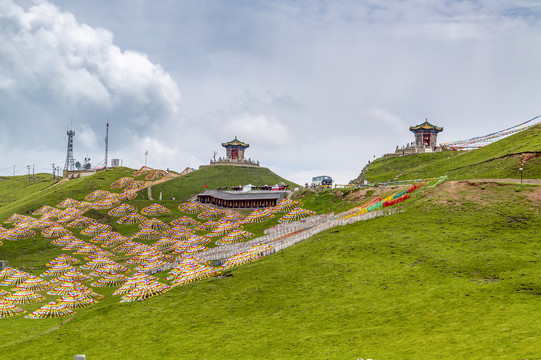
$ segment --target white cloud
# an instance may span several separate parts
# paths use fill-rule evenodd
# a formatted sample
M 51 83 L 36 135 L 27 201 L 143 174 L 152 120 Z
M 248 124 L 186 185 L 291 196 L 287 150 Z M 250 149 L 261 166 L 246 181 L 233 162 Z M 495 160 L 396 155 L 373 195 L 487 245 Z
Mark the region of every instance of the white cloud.
M 80 124 L 80 130 L 76 131 L 77 143 L 82 146 L 84 150 L 88 150 L 94 148 L 98 145 L 98 137 L 96 133 L 90 127 L 85 124 Z
M 260 146 L 265 147 L 270 147 L 284 144 L 288 142 L 290 137 L 289 129 L 277 119 L 271 116 L 261 114 L 257 115 L 243 114 L 233 118 L 222 127 L 222 132 L 228 134 L 231 136 L 237 136 L 242 140 L 248 142 L 256 143 Z
M 25 137 L 34 139 L 33 146 L 44 148 L 58 147 L 58 139 L 65 138 L 66 124 L 72 121 L 80 125 L 81 131 L 75 139 L 75 149 L 97 147 L 97 153 L 102 153 L 102 141 L 96 142 L 96 133 L 101 133 L 108 118 L 112 119 L 125 136 L 117 138 L 117 146 L 125 146 L 130 142 L 130 136 L 148 133 L 179 116 L 180 91 L 170 75 L 159 65 L 153 64 L 146 55 L 135 51 L 124 51 L 114 44 L 112 32 L 101 28 L 93 28 L 78 21 L 72 14 L 60 11 L 57 7 L 46 1 L 40 1 L 26 10 L 9 0 L 2 0 L 0 7 L 0 107 L 9 108 L 9 116 L 2 118 L 0 122 L 10 123 L 11 141 Z M 65 153 L 63 147 L 58 149 L 59 154 Z
M 178 171 L 182 171 L 188 166 L 197 168 L 199 164 L 202 164 L 201 160 L 188 152 L 182 150 L 176 146 L 167 145 L 159 139 L 147 136 L 142 138 L 136 139 L 127 147 L 123 151 L 115 153 L 114 157 L 123 159 L 124 165 L 135 168 L 139 168 L 145 164 L 145 154 L 148 150 L 148 154 L 146 157 L 147 165 L 153 168 L 164 169 L 169 169 Z
M 391 129 L 396 130 L 402 130 L 405 126 L 398 116 L 394 115 L 387 111 L 383 109 L 379 108 L 372 108 L 368 110 L 367 109 L 366 113 L 371 119 L 373 121 L 386 123 L 384 124 L 391 126 Z

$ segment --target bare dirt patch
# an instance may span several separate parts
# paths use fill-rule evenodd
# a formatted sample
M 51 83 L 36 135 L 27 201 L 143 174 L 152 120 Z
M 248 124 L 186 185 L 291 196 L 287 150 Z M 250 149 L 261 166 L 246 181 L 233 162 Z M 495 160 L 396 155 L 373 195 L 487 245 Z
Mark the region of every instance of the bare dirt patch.
M 457 202 L 471 201 L 479 203 L 483 202 L 483 197 L 486 197 L 490 193 L 492 189 L 502 185 L 497 183 L 491 182 L 458 181 L 449 181 L 439 185 L 440 193 L 440 198 L 437 202 L 442 204 L 446 204 L 450 201 Z
M 538 153 L 529 153 L 525 154 L 525 155 L 522 159 L 522 163 L 526 163 L 531 160 L 538 158 L 541 158 L 541 152 L 536 152 Z
M 448 198 L 450 200 L 456 201 L 464 198 L 464 193 L 471 193 L 472 187 L 476 187 L 474 183 L 463 181 L 448 181 L 440 185 L 440 190 L 444 198 Z M 445 202 L 447 201 L 441 199 Z
M 521 190 L 511 183 L 504 183 L 496 181 L 478 180 L 464 180 L 462 181 L 448 181 L 438 186 L 438 192 L 432 196 L 438 204 L 445 205 L 451 203 L 459 205 L 469 201 L 480 204 L 493 203 L 497 203 L 511 199 L 514 195 L 513 191 Z M 521 198 L 525 196 L 537 207 L 541 204 L 541 186 L 534 186 L 531 186 L 531 192 L 522 193 L 515 195 Z
M 360 202 L 370 200 L 376 197 L 385 195 L 391 192 L 398 192 L 405 189 L 410 186 L 400 186 L 386 187 L 376 187 L 364 188 L 357 190 L 353 191 L 346 196 L 346 200 L 354 202 Z
M 440 189 L 448 193 L 448 195 L 455 198 L 459 196 L 458 195 L 459 191 L 464 190 L 467 188 L 464 182 L 454 181 L 447 181 L 440 185 Z
M 537 205 L 541 205 L 541 186 L 538 186 L 536 190 L 531 194 L 530 198 L 533 203 Z
M 365 198 L 365 197 L 367 193 L 368 189 L 363 189 L 359 190 L 356 190 L 351 192 L 346 198 L 351 201 L 359 201 Z

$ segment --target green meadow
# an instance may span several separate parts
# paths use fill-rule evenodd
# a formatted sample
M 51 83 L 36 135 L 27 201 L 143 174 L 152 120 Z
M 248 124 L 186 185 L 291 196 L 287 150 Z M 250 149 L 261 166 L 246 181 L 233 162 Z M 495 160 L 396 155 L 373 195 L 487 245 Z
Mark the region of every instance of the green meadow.
M 174 288 L 164 294 L 142 302 L 120 303 L 119 297 L 111 295 L 116 288 L 94 288 L 104 299 L 68 318 L 32 320 L 20 316 L 0 319 L 0 359 L 70 359 L 77 354 L 85 354 L 87 359 L 369 359 L 540 359 L 541 265 L 538 231 L 541 227 L 541 186 L 463 180 L 444 182 L 435 187 L 424 186 L 412 193 L 411 198 L 400 204 L 400 213 L 328 230 L 282 251 L 208 279 Z M 109 170 L 89 177 L 36 189 L 34 195 L 24 194 L 0 208 L 0 222 L 15 212 L 26 214 L 45 204 L 54 205 L 68 197 L 79 200 L 95 189 L 110 190 L 109 185 L 121 176 L 131 176 L 132 170 L 122 168 Z M 260 182 L 211 174 L 198 181 L 197 176 L 206 176 L 203 169 L 152 188 L 153 197 L 162 192 L 165 200 L 158 202 L 173 211 L 160 219 L 169 221 L 182 215 L 177 209 L 178 204 L 207 186 L 211 187 Z M 303 190 L 295 196 L 305 207 L 319 213 L 344 211 L 379 195 L 385 196 L 403 189 L 380 187 L 369 189 L 347 189 Z M 45 270 L 44 263 L 65 252 L 38 235 L 35 239 L 14 242 L 5 240 L 0 248 L 0 259 L 7 259 L 18 268 L 38 275 Z M 508 137 L 508 147 L 521 153 L 540 151 L 533 139 L 526 148 L 511 142 L 531 139 L 527 135 Z M 385 179 L 408 168 L 397 161 L 410 161 L 414 156 L 395 159 L 399 171 L 391 172 L 374 162 L 373 174 Z M 124 227 L 106 219 L 105 209 L 84 214 L 114 225 L 116 230 L 128 234 L 138 231 L 136 226 Z M 464 163 L 495 163 L 474 152 L 454 154 L 448 161 L 454 163 L 453 157 L 479 156 Z M 276 219 L 244 227 L 257 235 L 276 223 Z M 152 203 L 144 192 L 131 202 L 139 209 Z M 498 141 L 498 149 L 483 148 L 497 158 L 503 156 Z M 44 304 L 21 305 L 29 313 Z M 157 275 L 162 282 L 168 274 L 164 272 Z M 533 129 L 534 138 L 539 139 L 539 129 Z M 270 185 L 278 181 L 260 180 Z
M 436 188 L 422 188 L 406 203 L 404 212 L 331 230 L 252 264 L 233 269 L 229 277 L 218 277 L 172 289 L 163 295 L 138 303 L 120 304 L 117 298 L 110 297 L 87 309 L 81 310 L 70 320 L 31 320 L 19 318 L 2 319 L 0 355 L 4 358 L 31 358 L 37 354 L 43 359 L 60 359 L 83 353 L 90 359 L 133 358 L 143 357 L 155 359 L 167 358 L 210 359 L 237 358 L 299 358 L 371 359 L 496 358 L 502 359 L 533 358 L 541 351 L 538 335 L 541 328 L 537 319 L 540 315 L 541 271 L 536 230 L 541 226 L 539 186 L 481 184 L 460 182 L 443 184 Z M 98 288 L 98 292 L 105 294 L 113 289 Z

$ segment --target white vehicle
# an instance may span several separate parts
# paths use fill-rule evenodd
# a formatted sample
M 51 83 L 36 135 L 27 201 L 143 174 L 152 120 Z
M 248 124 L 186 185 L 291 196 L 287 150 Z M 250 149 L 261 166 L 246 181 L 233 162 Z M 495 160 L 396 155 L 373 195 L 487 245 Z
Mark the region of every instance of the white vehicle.
M 331 177 L 329 176 L 318 176 L 312 178 L 312 187 L 328 187 L 332 186 L 333 181 Z

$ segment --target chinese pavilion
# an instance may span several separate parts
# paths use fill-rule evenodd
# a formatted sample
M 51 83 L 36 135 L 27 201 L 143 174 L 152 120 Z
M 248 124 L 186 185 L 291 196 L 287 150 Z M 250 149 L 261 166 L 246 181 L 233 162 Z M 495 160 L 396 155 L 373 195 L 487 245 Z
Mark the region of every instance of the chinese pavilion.
M 415 126 L 411 126 L 409 130 L 415 134 L 415 146 L 420 147 L 435 148 L 437 145 L 437 134 L 443 130 L 443 127 L 439 127 L 431 124 L 426 119 L 423 123 Z
M 214 154 L 214 158 L 210 160 L 210 165 L 224 165 L 237 166 L 258 167 L 260 166 L 258 161 L 254 161 L 249 158 L 245 158 L 245 151 L 250 145 L 239 140 L 235 136 L 235 139 L 228 142 L 222 143 L 222 146 L 226 148 L 226 157 L 216 159 L 216 151 Z
M 236 136 L 235 139 L 229 142 L 223 143 L 222 142 L 222 146 L 226 148 L 226 160 L 244 160 L 244 155 L 245 149 L 249 147 L 249 144 L 243 142 L 238 140 Z

